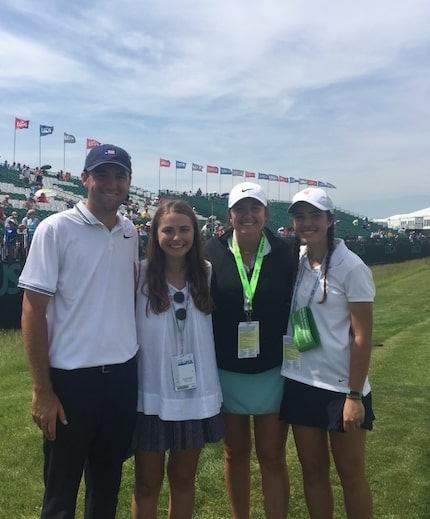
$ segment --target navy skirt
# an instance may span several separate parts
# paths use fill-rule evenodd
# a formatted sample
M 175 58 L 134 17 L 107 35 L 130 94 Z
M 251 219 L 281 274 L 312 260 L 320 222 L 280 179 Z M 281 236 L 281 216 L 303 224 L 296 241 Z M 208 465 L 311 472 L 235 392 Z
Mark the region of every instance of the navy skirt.
M 343 425 L 343 409 L 346 397 L 345 393 L 332 391 L 312 386 L 286 378 L 284 386 L 284 393 L 280 409 L 280 419 L 291 425 L 297 425 L 321 428 L 331 432 L 344 432 Z M 362 400 L 365 410 L 365 418 L 361 428 L 368 430 L 372 430 L 375 417 L 372 407 L 372 396 L 369 392 Z

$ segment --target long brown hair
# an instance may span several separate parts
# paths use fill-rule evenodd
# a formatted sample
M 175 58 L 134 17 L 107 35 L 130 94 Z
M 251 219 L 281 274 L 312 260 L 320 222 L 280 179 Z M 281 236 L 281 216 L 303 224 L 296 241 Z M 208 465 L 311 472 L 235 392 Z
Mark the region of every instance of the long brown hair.
M 327 252 L 323 277 L 324 284 L 323 285 L 323 298 L 317 304 L 321 304 L 325 302 L 327 298 L 327 281 L 328 273 L 330 262 L 335 246 L 335 232 L 334 215 L 330 211 L 326 211 L 327 218 L 332 220 L 331 224 L 327 230 Z M 293 254 L 293 279 L 295 280 L 297 276 L 298 272 L 298 268 L 300 256 L 300 239 L 296 236 L 294 241 Z
M 187 202 L 180 200 L 170 200 L 160 206 L 152 219 L 150 236 L 146 252 L 147 262 L 147 269 L 145 281 L 141 291 L 148 297 L 146 312 L 152 311 L 157 314 L 167 311 L 170 306 L 167 283 L 165 273 L 166 263 L 165 254 L 158 243 L 158 231 L 161 218 L 165 215 L 171 213 L 182 214 L 190 218 L 194 232 L 193 244 L 186 256 L 186 279 L 189 284 L 189 289 L 195 305 L 202 313 L 209 314 L 213 308 L 208 279 L 207 265 L 204 258 L 203 244 L 197 218 L 192 208 Z

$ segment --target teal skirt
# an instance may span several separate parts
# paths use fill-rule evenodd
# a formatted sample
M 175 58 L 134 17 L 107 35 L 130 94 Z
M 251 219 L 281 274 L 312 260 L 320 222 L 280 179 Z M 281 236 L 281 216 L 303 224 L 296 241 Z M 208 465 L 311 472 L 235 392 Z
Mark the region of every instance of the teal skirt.
M 223 411 L 226 413 L 250 415 L 259 415 L 275 413 L 279 413 L 283 392 L 284 378 L 281 374 L 281 366 L 256 374 L 246 374 L 218 369 L 223 396 Z

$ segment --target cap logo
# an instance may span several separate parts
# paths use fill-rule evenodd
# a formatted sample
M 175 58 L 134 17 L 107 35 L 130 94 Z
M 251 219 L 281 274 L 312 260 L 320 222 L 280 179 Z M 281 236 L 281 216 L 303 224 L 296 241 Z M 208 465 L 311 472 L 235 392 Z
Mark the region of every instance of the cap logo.
M 242 189 L 242 192 L 245 192 L 250 191 L 254 188 L 245 188 L 247 189 Z
M 112 149 L 108 149 L 104 151 L 104 155 L 106 155 L 108 157 L 115 157 L 116 155 L 116 151 Z

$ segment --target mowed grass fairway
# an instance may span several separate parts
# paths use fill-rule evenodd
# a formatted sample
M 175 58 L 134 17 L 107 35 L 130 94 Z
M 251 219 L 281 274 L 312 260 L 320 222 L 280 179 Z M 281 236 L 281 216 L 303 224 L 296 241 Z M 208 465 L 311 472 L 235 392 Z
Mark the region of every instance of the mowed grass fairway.
M 430 337 L 430 258 L 405 263 L 373 267 L 377 291 L 374 315 L 374 346 L 370 374 L 376 419 L 374 430 L 368 434 L 367 451 L 368 474 L 374 497 L 375 519 L 426 519 L 430 517 Z M 0 519 L 35 519 L 39 517 L 43 489 L 41 435 L 30 416 L 31 386 L 19 331 L 0 331 Z M 222 447 L 219 443 L 203 450 L 197 479 L 195 517 L 201 519 L 228 519 L 231 515 L 228 500 L 224 489 Z M 290 518 L 297 519 L 308 518 L 303 497 L 301 475 L 291 434 L 288 440 L 288 462 L 290 471 L 291 493 Z M 133 460 L 129 459 L 125 465 L 117 518 L 130 519 L 130 505 L 134 476 Z M 259 474 L 256 461 L 253 457 L 252 519 L 263 519 Z M 341 489 L 333 470 L 333 483 L 336 503 L 335 519 L 344 519 Z M 160 502 L 160 517 L 167 517 L 167 488 L 165 484 Z M 76 518 L 83 518 L 82 505 L 83 495 L 81 491 Z

